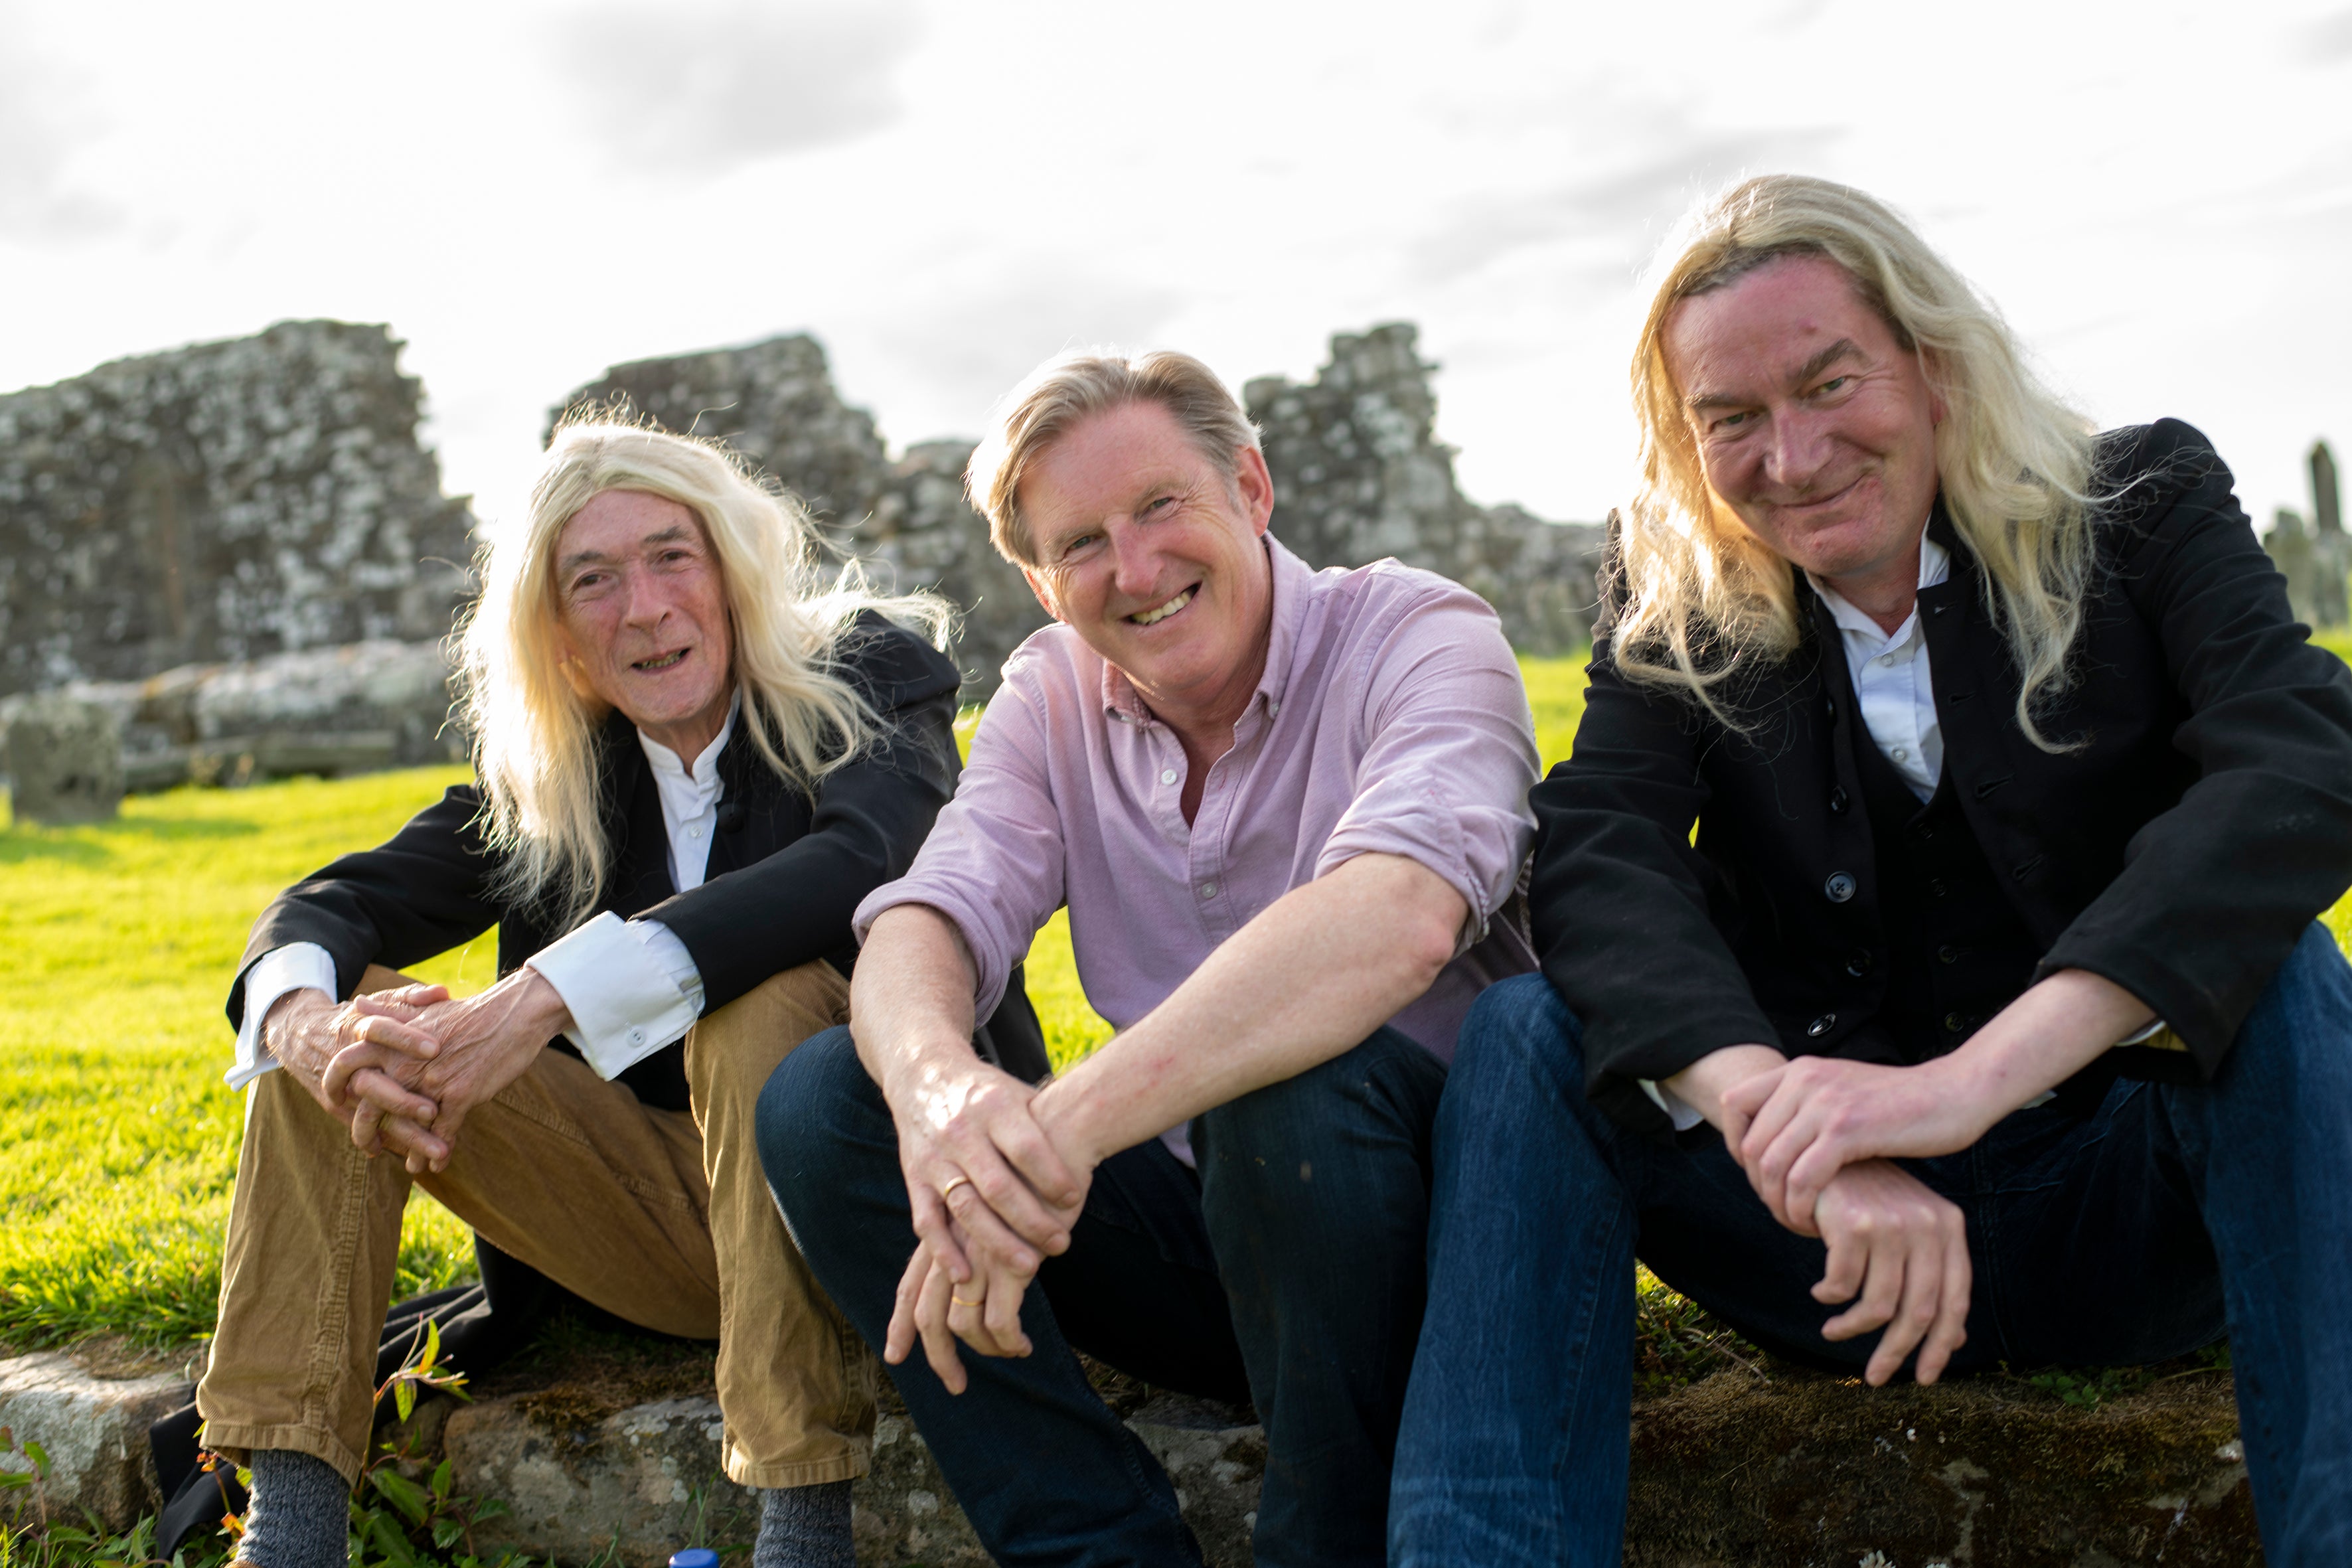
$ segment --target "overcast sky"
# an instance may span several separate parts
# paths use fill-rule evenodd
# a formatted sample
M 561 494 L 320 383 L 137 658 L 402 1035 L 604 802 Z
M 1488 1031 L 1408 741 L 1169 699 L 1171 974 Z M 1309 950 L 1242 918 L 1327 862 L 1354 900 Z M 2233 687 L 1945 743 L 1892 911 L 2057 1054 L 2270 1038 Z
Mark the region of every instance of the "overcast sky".
M 1798 169 L 1859 184 L 1900 205 L 2009 313 L 2053 381 L 2105 425 L 2179 415 L 2213 437 L 2255 515 L 2308 504 L 2301 458 L 2315 437 L 2352 445 L 2352 6 L 2340 0 L 2213 5 L 2032 4 L 1927 7 L 1840 0 L 1661 5 L 1082 3 L 677 0 L 663 4 L 0 4 L 0 390 L 55 380 L 114 358 L 316 315 L 391 323 L 424 385 L 446 483 L 490 517 L 518 510 L 547 405 L 609 363 L 808 330 L 825 344 L 845 395 L 874 412 L 891 444 L 975 431 L 994 396 L 1041 357 L 1073 344 L 1175 345 L 1202 355 L 1230 379 L 1313 372 L 1328 334 L 1401 317 L 1419 322 L 1466 490 L 1557 518 L 1595 519 L 1623 495 L 1630 442 L 1624 366 L 1642 265 L 1691 198 L 1745 173 Z

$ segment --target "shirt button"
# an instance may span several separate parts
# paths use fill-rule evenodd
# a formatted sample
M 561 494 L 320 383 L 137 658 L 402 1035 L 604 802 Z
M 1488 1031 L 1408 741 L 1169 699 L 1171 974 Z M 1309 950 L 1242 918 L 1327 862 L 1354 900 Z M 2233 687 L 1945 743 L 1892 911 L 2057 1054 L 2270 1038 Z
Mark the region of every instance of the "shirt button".
M 1822 1016 L 1811 1021 L 1807 1027 L 1807 1036 L 1818 1038 L 1830 1031 L 1835 1025 L 1836 1016 L 1833 1012 Z
M 634 1027 L 629 1031 L 628 1039 L 633 1046 L 642 1046 L 645 1039 L 644 1030 Z
M 1907 750 L 1904 748 L 1897 748 L 1893 751 L 1892 755 L 1893 760 L 1898 763 L 1907 761 L 1909 754 Z
M 1270 717 L 1278 715 L 1281 705 L 1279 701 L 1270 700 L 1268 705 L 1268 713 Z
M 1213 880 L 1201 884 L 1200 892 L 1202 898 L 1213 898 L 1217 891 L 1217 884 Z
M 1883 668 L 1892 666 L 1895 661 L 1895 655 L 1890 653 L 1879 657 L 1876 662 Z
M 1850 900 L 1856 891 L 1856 883 L 1849 874 L 1841 871 L 1831 874 L 1823 885 L 1824 893 L 1831 902 L 1841 903 Z
M 1178 775 L 1174 769 L 1165 769 L 1160 775 L 1160 782 L 1165 785 L 1171 785 L 1177 783 Z
M 689 837 L 698 839 L 702 836 L 702 828 L 698 826 L 688 828 Z

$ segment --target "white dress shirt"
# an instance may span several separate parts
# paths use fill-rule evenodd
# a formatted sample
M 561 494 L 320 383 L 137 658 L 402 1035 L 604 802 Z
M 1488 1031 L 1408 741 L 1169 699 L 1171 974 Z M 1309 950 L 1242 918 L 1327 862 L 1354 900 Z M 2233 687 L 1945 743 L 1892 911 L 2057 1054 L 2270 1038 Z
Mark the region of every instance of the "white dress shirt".
M 686 946 L 660 921 L 644 919 L 625 921 L 606 910 L 526 961 L 562 998 L 573 1022 L 563 1031 L 591 1067 L 608 1081 L 636 1062 L 681 1038 L 703 1010 L 705 989 Z M 676 752 L 639 731 L 638 740 L 653 772 L 661 805 L 675 890 L 685 892 L 704 883 L 721 788 L 716 767 L 740 710 L 740 692 L 721 730 L 688 771 Z M 271 951 L 255 963 L 247 975 L 245 1011 L 226 1082 L 236 1089 L 278 1066 L 261 1037 L 260 1024 L 271 1006 L 289 991 L 315 988 L 333 999 L 337 991 L 332 959 L 317 943 L 297 942 Z

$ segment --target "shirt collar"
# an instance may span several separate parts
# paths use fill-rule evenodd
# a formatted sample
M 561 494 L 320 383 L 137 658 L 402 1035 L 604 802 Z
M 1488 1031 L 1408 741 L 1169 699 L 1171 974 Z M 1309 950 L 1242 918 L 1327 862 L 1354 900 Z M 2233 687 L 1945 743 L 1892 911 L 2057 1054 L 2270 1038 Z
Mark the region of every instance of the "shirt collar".
M 1916 609 L 1891 634 L 1883 630 L 1874 620 L 1851 604 L 1823 580 L 1808 571 L 1805 576 L 1841 630 L 1866 637 L 1874 645 L 1903 643 L 1916 624 Z M 1950 571 L 1950 554 L 1922 523 L 1917 588 L 1924 590 L 1948 581 Z
M 1271 710 L 1278 708 L 1285 693 L 1316 573 L 1269 532 L 1263 537 L 1271 572 L 1271 621 L 1265 666 L 1252 699 L 1252 708 L 1263 703 Z M 1105 660 L 1100 694 L 1107 714 L 1141 723 L 1150 721 L 1150 712 L 1122 670 Z
M 688 783 L 705 794 L 716 787 L 718 761 L 729 741 L 741 705 L 741 691 L 739 685 L 730 701 L 728 716 L 717 736 L 698 752 L 690 778 L 683 762 L 673 750 L 651 738 L 641 730 L 636 732 L 639 742 L 656 777 L 678 783 Z

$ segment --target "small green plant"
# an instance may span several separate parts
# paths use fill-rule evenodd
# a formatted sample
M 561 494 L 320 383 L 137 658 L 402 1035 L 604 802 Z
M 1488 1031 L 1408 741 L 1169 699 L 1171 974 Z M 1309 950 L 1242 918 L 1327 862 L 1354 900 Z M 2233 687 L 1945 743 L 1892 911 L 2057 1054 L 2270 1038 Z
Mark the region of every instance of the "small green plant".
M 1636 1273 L 1634 1383 L 1637 1393 L 1652 1395 L 1689 1384 L 1727 1367 L 1738 1367 L 1760 1379 L 1769 1376 L 1762 1353 L 1695 1303 L 1678 1294 L 1643 1266 Z

